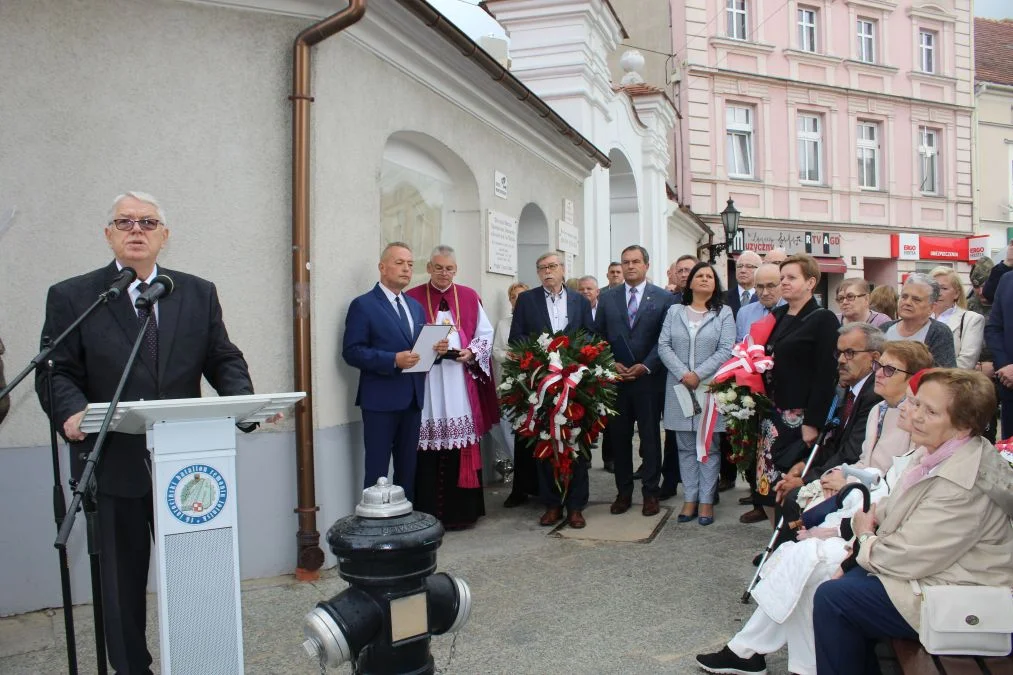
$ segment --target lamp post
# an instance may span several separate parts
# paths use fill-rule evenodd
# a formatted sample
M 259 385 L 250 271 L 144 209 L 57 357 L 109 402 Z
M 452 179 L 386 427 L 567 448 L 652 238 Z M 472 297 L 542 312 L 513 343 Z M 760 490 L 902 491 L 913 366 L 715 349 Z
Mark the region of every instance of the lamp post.
M 728 250 L 738 231 L 741 213 L 734 206 L 733 200 L 729 197 L 726 207 L 720 214 L 725 236 L 725 241 L 720 243 L 704 245 L 702 248 L 707 250 L 709 254 L 709 259 L 713 262 L 719 254 Z

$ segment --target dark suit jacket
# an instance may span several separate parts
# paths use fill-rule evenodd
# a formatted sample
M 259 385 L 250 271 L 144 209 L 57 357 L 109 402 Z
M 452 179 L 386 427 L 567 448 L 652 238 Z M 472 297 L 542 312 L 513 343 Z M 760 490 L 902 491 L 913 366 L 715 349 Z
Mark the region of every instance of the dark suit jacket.
M 989 274 L 989 276 L 982 288 L 982 294 L 989 303 L 994 303 L 1000 281 L 1011 268 L 1005 265 L 1005 261 L 1001 261 L 995 264 Z
M 425 322 L 424 310 L 417 301 L 403 294 L 407 310 L 411 312 L 414 334 L 409 335 L 397 312 L 377 283 L 372 290 L 354 299 L 347 312 L 342 355 L 348 364 L 360 370 L 360 374 L 355 404 L 364 409 L 379 412 L 390 412 L 408 409 L 414 403 L 420 410 L 424 405 L 425 373 L 404 374 L 395 364 L 396 352 L 411 350 Z
M 741 304 L 741 299 L 738 293 L 738 285 L 736 282 L 732 287 L 727 290 L 725 294 L 725 304 L 732 308 L 733 317 L 736 317 Z M 755 291 L 755 288 L 750 292 L 752 293 L 750 303 L 758 301 L 758 296 Z
M 850 418 L 842 421 L 842 425 L 819 451 L 804 479 L 807 483 L 818 478 L 826 471 L 842 464 L 854 464 L 860 459 L 869 415 L 871 410 L 883 400 L 874 390 L 874 375 L 869 375 L 855 400 Z M 842 415 L 845 392 L 840 392 L 841 407 L 837 412 Z
M 824 426 L 834 394 L 837 372 L 833 352 L 836 347 L 839 323 L 833 313 L 819 307 L 814 297 L 805 305 L 794 319 L 793 325 L 781 324 L 789 309 L 787 304 L 775 308 L 772 313 L 778 323 L 767 342 L 767 353 L 773 355 L 774 365 L 769 378 L 773 383 L 773 392 L 768 392 L 778 409 L 804 409 L 804 424 L 820 429 Z
M 174 292 L 157 303 L 159 342 L 157 374 L 147 360 L 136 359 L 122 395 L 122 401 L 200 397 L 202 374 L 220 395 L 254 394 L 246 362 L 240 350 L 229 340 L 215 286 L 202 278 L 160 267 L 158 271 L 174 279 Z M 70 416 L 82 411 L 89 402 L 108 402 L 114 393 L 141 325 L 126 292 L 95 312 L 54 351 L 54 401 L 48 401 L 44 378 L 40 371 L 36 378 L 36 390 L 43 408 L 54 417 L 58 430 Z M 97 472 L 99 491 L 119 497 L 142 497 L 152 489 L 145 435 L 109 433 Z M 59 283 L 49 289 L 43 336 L 57 337 L 108 287 L 119 273 L 114 262 L 106 267 Z M 83 442 L 71 444 L 72 474 L 78 476 L 98 434 L 90 434 Z
M 543 287 L 539 286 L 519 294 L 514 310 L 509 336 L 509 342 L 532 337 L 544 332 L 551 334 L 552 330 Z M 588 332 L 593 332 L 594 326 L 591 316 L 590 302 L 577 292 L 567 289 L 565 296 L 567 304 L 567 324 L 563 331 L 572 334 L 582 329 Z M 601 307 L 601 300 L 599 300 L 599 312 Z
M 674 296 L 662 288 L 649 283 L 644 288 L 633 327 L 629 327 L 625 284 L 603 291 L 600 296 L 594 331 L 611 345 L 617 360 L 627 367 L 641 362 L 651 373 L 629 383 L 621 383 L 620 386 L 632 390 L 647 388 L 658 391 L 665 390 L 666 370 L 658 355 L 658 340 L 668 309 L 674 302 Z M 626 352 L 632 352 L 632 361 L 627 357 Z
M 997 370 L 1013 362 L 1013 275 L 1006 275 L 1001 278 L 997 288 L 989 317 L 984 331 L 986 344 L 992 353 L 994 366 Z M 1006 315 L 1011 316 L 1008 325 L 1005 319 Z

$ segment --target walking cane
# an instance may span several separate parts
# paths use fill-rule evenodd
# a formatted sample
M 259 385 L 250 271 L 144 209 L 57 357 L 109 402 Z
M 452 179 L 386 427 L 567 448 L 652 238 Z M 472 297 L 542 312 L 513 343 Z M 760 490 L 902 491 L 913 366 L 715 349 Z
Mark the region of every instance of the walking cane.
M 783 510 L 773 533 L 763 553 L 756 571 L 741 598 L 741 604 L 748 604 L 752 591 L 758 582 L 763 566 L 774 549 L 785 522 Z M 838 392 L 831 404 L 826 421 L 812 448 L 801 474 L 805 476 L 814 460 L 817 453 L 823 444 L 827 433 L 838 425 L 840 421 L 834 416 L 840 401 L 840 395 Z

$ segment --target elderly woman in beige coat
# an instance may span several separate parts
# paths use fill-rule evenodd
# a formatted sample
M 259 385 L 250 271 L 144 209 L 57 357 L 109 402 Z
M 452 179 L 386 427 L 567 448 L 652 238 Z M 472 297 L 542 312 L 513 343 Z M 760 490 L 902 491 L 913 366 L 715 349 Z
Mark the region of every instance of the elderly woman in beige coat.
M 917 395 L 908 400 L 912 440 L 918 447 L 895 490 L 866 514 L 857 513 L 850 522 L 859 546 L 856 568 L 818 588 L 813 602 L 817 668 L 820 675 L 844 675 L 879 672 L 874 651 L 875 641 L 886 638 L 918 639 L 921 600 L 914 586 L 953 585 L 1013 586 L 1013 470 L 981 434 L 995 411 L 996 402 L 993 384 L 979 372 L 940 368 L 923 375 Z

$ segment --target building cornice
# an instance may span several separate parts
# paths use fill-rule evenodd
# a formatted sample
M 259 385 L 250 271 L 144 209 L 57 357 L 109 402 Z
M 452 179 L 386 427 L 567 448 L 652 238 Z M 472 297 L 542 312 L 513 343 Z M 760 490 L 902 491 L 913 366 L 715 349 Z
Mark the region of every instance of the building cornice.
M 827 65 L 836 66 L 843 62 L 843 57 L 838 57 L 791 48 L 785 48 L 781 51 L 787 59 L 801 61 L 821 65 Z
M 911 7 L 906 10 L 907 17 L 918 18 L 954 24 L 957 22 L 957 16 L 943 11 L 937 11 L 925 8 Z
M 886 0 L 847 0 L 846 4 L 850 7 L 857 7 L 867 9 L 872 9 L 880 11 L 892 12 L 899 7 L 897 3 Z
M 774 44 L 747 41 L 734 39 L 720 36 L 713 36 L 708 39 L 708 44 L 715 47 L 722 47 L 731 51 L 737 51 L 746 52 L 752 54 L 764 55 L 772 53 L 776 48 Z
M 876 63 L 870 63 L 863 61 L 848 58 L 843 60 L 843 63 L 846 68 L 860 71 L 864 71 L 870 74 L 881 75 L 896 75 L 899 71 L 899 67 L 892 66 Z
M 925 73 L 920 71 L 909 71 L 907 74 L 908 79 L 922 81 L 945 86 L 955 86 L 959 81 L 956 77 L 929 73 Z
M 688 64 L 688 76 L 721 76 L 730 78 L 734 80 L 745 79 L 769 84 L 774 83 L 799 87 L 805 87 L 818 90 L 892 101 L 899 101 L 909 104 L 943 108 L 959 111 L 972 112 L 974 107 L 879 92 L 856 89 L 850 87 L 803 81 L 777 76 L 751 73 L 695 64 Z

